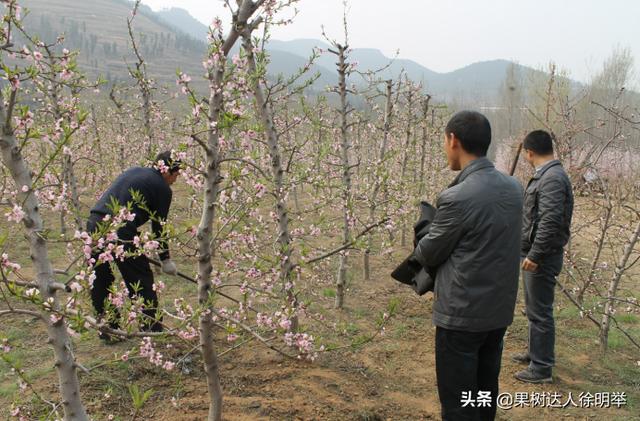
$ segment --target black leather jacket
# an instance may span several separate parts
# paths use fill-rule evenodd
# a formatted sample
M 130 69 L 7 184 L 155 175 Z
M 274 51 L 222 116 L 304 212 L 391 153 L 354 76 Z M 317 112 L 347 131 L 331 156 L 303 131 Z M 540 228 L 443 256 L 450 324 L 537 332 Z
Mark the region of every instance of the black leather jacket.
M 393 278 L 404 284 L 411 286 L 418 295 L 423 295 L 429 291 L 433 291 L 436 272 L 437 268 L 423 267 L 412 253 L 390 274 Z M 423 201 L 420 204 L 420 217 L 414 226 L 414 248 L 421 238 L 428 234 L 431 223 L 434 219 L 437 210 L 427 202 Z
M 570 231 L 574 202 L 571 183 L 559 160 L 551 160 L 542 166 L 535 174 L 529 182 L 525 193 L 521 248 L 521 253 L 535 263 L 542 264 L 546 256 L 561 253 L 563 248 L 567 243 L 570 237 Z
M 419 241 L 414 254 L 423 266 L 438 267 L 434 292 L 433 321 L 436 326 L 456 330 L 480 332 L 506 327 L 512 323 L 518 283 L 520 260 L 520 236 L 522 223 L 523 189 L 517 180 L 496 170 L 492 162 L 485 158 L 479 158 L 470 163 L 456 178 L 449 188 L 440 194 L 437 204 L 437 212 L 428 234 Z

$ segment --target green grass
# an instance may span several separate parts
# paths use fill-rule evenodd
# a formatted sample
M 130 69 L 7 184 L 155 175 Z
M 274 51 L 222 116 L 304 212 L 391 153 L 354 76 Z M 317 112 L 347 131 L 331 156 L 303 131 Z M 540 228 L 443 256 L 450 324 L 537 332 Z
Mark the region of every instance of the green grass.
M 337 326 L 340 326 L 338 327 L 339 331 L 344 332 L 346 332 L 347 335 L 352 336 L 357 334 L 360 332 L 360 328 L 354 323 L 345 323 Z
M 616 315 L 616 319 L 619 323 L 634 324 L 638 323 L 639 319 L 637 315 L 629 313 L 624 314 Z
M 5 382 L 3 381 L 0 385 L 0 398 L 5 398 L 9 400 L 15 395 L 18 390 L 18 386 L 16 381 L 10 381 L 12 382 L 7 381 Z
M 355 317 L 359 319 L 364 319 L 369 317 L 370 316 L 369 314 L 370 310 L 365 308 L 360 307 L 356 307 L 358 308 L 353 309 L 352 314 Z
M 576 306 L 572 305 L 568 307 L 563 307 L 559 309 L 555 309 L 554 314 L 555 319 L 557 320 L 574 319 L 579 317 L 580 310 Z
M 603 367 L 611 371 L 616 379 L 616 383 L 621 383 L 626 386 L 634 388 L 640 393 L 640 366 L 631 364 L 626 361 L 621 361 L 618 357 L 607 355 L 602 360 Z
M 392 332 L 392 336 L 395 338 L 401 338 L 405 336 L 410 330 L 410 328 L 405 324 L 401 323 L 394 327 Z

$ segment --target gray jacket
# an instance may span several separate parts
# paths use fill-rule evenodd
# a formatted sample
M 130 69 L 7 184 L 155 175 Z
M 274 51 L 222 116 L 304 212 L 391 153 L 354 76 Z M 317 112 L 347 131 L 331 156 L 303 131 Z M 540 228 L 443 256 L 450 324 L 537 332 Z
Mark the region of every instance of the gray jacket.
M 527 257 L 532 261 L 539 264 L 544 261 L 545 256 L 561 253 L 563 248 L 568 242 L 570 235 L 570 228 L 574 203 L 572 187 L 569 179 L 559 160 L 552 160 L 543 165 L 535 174 L 529 182 L 525 194 L 521 249 L 522 255 Z
M 519 182 L 514 178 L 499 172 L 487 158 L 479 158 L 470 163 L 438 198 L 436 215 L 428 234 L 420 240 L 414 252 L 417 259 L 424 266 L 438 267 L 434 290 L 433 322 L 436 326 L 448 329 L 477 332 L 492 330 L 509 326 L 513 319 L 518 282 L 520 259 L 520 236 L 522 223 L 523 191 Z

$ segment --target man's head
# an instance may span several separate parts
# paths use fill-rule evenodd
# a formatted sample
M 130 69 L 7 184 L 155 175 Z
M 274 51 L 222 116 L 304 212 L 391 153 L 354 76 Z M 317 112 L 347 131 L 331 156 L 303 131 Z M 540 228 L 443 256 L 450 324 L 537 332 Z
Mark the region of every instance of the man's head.
M 529 133 L 525 138 L 523 142 L 523 147 L 525 160 L 534 166 L 553 158 L 553 141 L 551 136 L 547 131 L 541 130 L 536 130 Z
M 171 155 L 171 151 L 165 151 L 158 154 L 155 160 L 154 167 L 159 170 L 164 180 L 166 181 L 168 185 L 172 185 L 176 180 L 179 174 L 181 167 L 182 162 L 177 159 L 173 159 Z
M 452 170 L 460 170 L 469 162 L 477 158 L 486 156 L 491 140 L 491 130 L 490 123 L 484 115 L 478 112 L 472 111 L 461 111 L 453 115 L 449 121 L 445 129 L 445 136 L 444 149 L 447 155 L 449 166 Z

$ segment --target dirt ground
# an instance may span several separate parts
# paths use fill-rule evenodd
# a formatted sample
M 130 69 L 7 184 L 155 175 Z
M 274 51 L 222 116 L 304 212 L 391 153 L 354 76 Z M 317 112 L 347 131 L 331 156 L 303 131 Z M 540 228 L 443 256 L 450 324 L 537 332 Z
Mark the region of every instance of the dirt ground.
M 347 348 L 322 354 L 315 362 L 291 360 L 253 341 L 220 359 L 224 393 L 224 420 L 440 420 L 434 361 L 434 328 L 430 322 L 432 295 L 421 297 L 386 276 L 389 268 L 380 263 L 373 271 L 379 275 L 369 283 L 353 282 L 347 296 L 347 306 L 340 318 L 361 320 L 362 327 L 367 325 L 366 319 L 383 310 L 391 299 L 399 299 L 398 312 L 386 328 L 384 335 L 358 349 Z M 592 339 L 572 340 L 563 330 L 575 331 L 575 324 L 584 323 L 573 318 L 558 318 L 557 365 L 554 384 L 541 386 L 522 384 L 512 377 L 521 367 L 507 358 L 526 347 L 526 319 L 517 311 L 516 320 L 507 333 L 500 383 L 501 392 L 561 392 L 565 400 L 570 391 L 576 400 L 579 392 L 627 392 L 628 404 L 620 408 L 599 409 L 577 408 L 523 408 L 498 411 L 498 420 L 638 420 L 639 379 L 629 381 L 627 377 L 618 378 L 603 362 Z M 165 421 L 202 420 L 207 415 L 206 387 L 199 357 L 196 352 L 171 375 L 143 361 L 107 364 L 81 375 L 85 400 L 95 419 L 106 419 L 110 413 L 118 419 L 131 419 L 133 409 L 125 386 L 136 383 L 143 390 L 153 388 L 154 392 L 136 419 Z M 91 366 L 121 354 L 132 345 L 132 341 L 107 347 L 90 336 L 78 344 L 77 357 Z M 55 376 L 45 360 L 43 374 L 34 379 L 37 387 L 55 395 Z M 627 365 L 627 370 L 634 370 L 628 354 L 612 351 L 615 367 Z M 34 345 L 44 343 L 37 338 L 41 333 L 30 338 Z M 330 312 L 330 299 L 325 305 Z M 177 396 L 175 406 L 170 400 Z
M 440 414 L 436 383 L 434 351 L 434 328 L 431 323 L 432 293 L 419 297 L 410 289 L 393 281 L 388 274 L 407 251 L 398 250 L 393 257 L 373 258 L 372 281 L 362 281 L 358 258 L 353 259 L 353 276 L 347 293 L 345 309 L 338 313 L 333 308 L 333 298 L 319 296 L 315 311 L 328 315 L 325 329 L 311 330 L 322 341 L 347 344 L 357 336 L 375 332 L 374 318 L 386 309 L 391 300 L 398 301 L 397 313 L 388 322 L 383 335 L 357 348 L 347 347 L 322 354 L 314 362 L 291 360 L 254 341 L 222 356 L 220 360 L 224 397 L 224 420 L 231 420 L 439 420 Z M 518 305 L 514 322 L 507 332 L 500 381 L 501 392 L 517 393 L 560 392 L 564 404 L 570 391 L 576 403 L 581 392 L 626 392 L 627 403 L 619 408 L 534 408 L 498 409 L 498 420 L 640 420 L 640 364 L 637 352 L 624 343 L 602 357 L 598 349 L 594 328 L 578 317 L 558 290 L 556 318 L 557 340 L 557 366 L 554 372 L 554 383 L 549 385 L 529 385 L 518 382 L 512 375 L 522 367 L 510 361 L 509 356 L 526 349 L 527 323 Z M 80 373 L 85 403 L 95 420 L 107 419 L 111 413 L 115 420 L 134 420 L 129 385 L 135 384 L 142 390 L 153 389 L 151 396 L 136 416 L 136 420 L 181 421 L 206 419 L 208 407 L 205 381 L 197 348 L 170 373 L 135 358 L 126 363 L 116 361 L 124 352 L 137 344 L 137 339 L 106 347 L 90 331 L 77 340 L 76 356 L 83 365 L 92 369 L 89 374 Z M 23 365 L 40 394 L 53 400 L 57 398 L 57 382 L 44 330 L 34 321 L 23 316 L 4 320 L 3 330 L 20 339 Z M 15 397 L 15 377 L 0 361 L 0 418 L 9 420 L 9 405 Z M 191 286 L 166 278 L 167 288 L 163 293 L 163 300 L 195 293 Z M 180 358 L 190 350 L 184 343 L 162 350 L 169 356 Z M 226 346 L 221 336 L 219 343 Z

